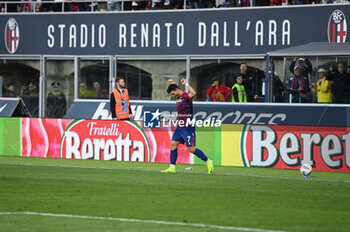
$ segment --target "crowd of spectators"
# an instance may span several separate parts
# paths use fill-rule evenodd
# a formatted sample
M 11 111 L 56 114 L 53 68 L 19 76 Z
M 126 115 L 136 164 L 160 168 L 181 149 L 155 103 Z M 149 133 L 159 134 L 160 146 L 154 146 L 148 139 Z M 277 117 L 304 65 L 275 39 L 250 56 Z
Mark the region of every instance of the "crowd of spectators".
M 87 82 L 82 82 L 80 83 L 79 96 L 81 98 L 97 98 L 95 99 L 104 98 L 108 98 L 109 96 L 109 94 L 107 90 L 101 87 L 101 83 L 98 81 L 94 81 L 92 87 L 90 87 L 85 83 Z
M 286 84 L 280 79 L 278 72 L 270 73 L 272 88 L 272 102 L 308 103 L 325 103 L 350 104 L 350 75 L 346 70 L 346 64 L 338 61 L 337 65 L 331 65 L 327 71 L 324 67 L 317 70 L 317 80 L 314 82 L 311 81 L 312 65 L 308 59 L 295 57 L 290 64 L 290 71 L 292 75 Z M 207 91 L 208 101 L 256 102 L 260 102 L 264 101 L 265 89 L 265 76 L 258 76 L 249 71 L 247 64 L 243 63 L 240 66 L 240 71 L 232 77 L 233 82 L 229 87 L 221 84 L 219 78 L 215 77 L 212 82 Z
M 24 0 L 20 3 L 17 2 L 21 0 L 7 0 L 5 1 L 0 1 L 0 5 L 1 12 L 59 12 L 66 11 L 64 12 L 85 11 L 109 11 L 132 10 L 148 10 L 171 9 L 182 9 L 211 8 L 218 7 L 216 8 L 239 7 L 249 7 L 252 3 L 252 6 L 271 6 L 290 5 L 313 4 L 347 2 L 349 0 L 185 0 L 124 0 L 126 1 L 118 0 L 60 0 L 34 0 L 32 1 Z M 1 2 L 8 2 L 7 4 Z
M 229 87 L 225 86 L 220 83 L 220 78 L 214 77 L 213 81 L 211 85 L 207 90 L 208 100 L 211 101 L 248 102 L 260 102 L 264 100 L 263 97 L 265 91 L 263 90 L 264 86 L 264 76 L 258 75 L 254 75 L 253 71 L 249 71 L 246 63 L 242 63 L 240 66 L 239 72 L 233 75 L 230 81 Z
M 11 98 L 21 98 L 30 113 L 32 117 L 38 117 L 39 103 L 39 91 L 37 83 L 34 81 L 25 82 L 17 83 L 10 82 L 3 86 L 1 92 L 0 97 Z M 51 90 L 47 94 L 47 117 L 52 118 L 61 118 L 65 115 L 67 108 L 67 101 L 65 95 L 61 89 L 61 85 L 59 81 L 54 81 L 51 85 Z M 94 81 L 91 86 L 87 86 L 86 82 L 80 82 L 79 98 L 99 99 L 103 98 L 107 99 L 109 95 L 108 91 L 101 87 L 100 81 Z
M 311 78 L 312 68 L 311 62 L 305 58 L 294 58 L 290 65 L 291 73 L 291 77 L 282 81 L 277 72 L 269 72 L 272 85 L 272 102 L 309 103 L 325 103 L 350 104 L 350 74 L 346 71 L 347 67 L 345 63 L 339 62 L 335 65 L 324 65 L 316 70 L 316 78 Z M 254 75 L 252 68 L 248 68 L 247 63 L 241 63 L 238 72 L 231 77 L 228 86 L 222 84 L 219 76 L 214 77 L 207 90 L 208 101 L 217 102 L 263 102 L 265 93 L 265 77 L 266 73 L 261 75 Z M 22 98 L 32 117 L 38 117 L 39 95 L 39 88 L 35 81 L 16 83 L 10 82 L 2 87 L 2 97 L 15 97 Z M 58 118 L 63 117 L 67 109 L 67 104 L 65 95 L 61 90 L 59 81 L 54 81 L 51 86 L 52 90 L 47 93 L 47 113 L 48 117 Z M 108 98 L 108 91 L 104 89 L 99 81 L 96 80 L 87 85 L 85 81 L 80 83 L 79 98 L 94 99 L 104 99 Z
M 36 117 L 37 115 L 38 117 L 39 94 L 38 86 L 36 82 L 34 81 L 30 81 L 28 82 L 21 82 L 19 85 L 13 82 L 11 82 L 5 85 L 2 90 L 2 97 L 11 97 L 22 98 L 22 99 L 32 116 Z
M 346 64 L 343 62 L 338 62 L 337 65 L 331 65 L 327 71 L 323 68 L 318 69 L 317 74 L 318 81 L 314 82 L 310 82 L 310 77 L 312 70 L 312 66 L 311 62 L 306 59 L 302 58 L 298 58 L 299 64 L 295 65 L 296 57 L 291 64 L 290 70 L 294 69 L 293 75 L 290 80 L 289 85 L 289 92 L 292 98 L 290 102 L 297 103 L 313 102 L 309 96 L 312 96 L 311 90 L 317 94 L 316 102 L 321 103 L 325 103 L 350 104 L 350 74 L 346 72 Z
M 29 83 L 23 82 L 18 86 L 18 91 L 16 91 L 16 87 L 15 83 L 11 82 L 7 84 L 5 88 L 3 90 L 3 97 L 16 97 L 39 96 L 37 85 L 34 81 L 30 81 Z

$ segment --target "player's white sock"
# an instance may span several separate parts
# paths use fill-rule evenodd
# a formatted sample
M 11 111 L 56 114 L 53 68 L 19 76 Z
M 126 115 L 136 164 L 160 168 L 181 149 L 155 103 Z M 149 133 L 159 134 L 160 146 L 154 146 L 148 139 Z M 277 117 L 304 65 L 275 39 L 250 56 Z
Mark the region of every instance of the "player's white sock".
M 176 165 L 172 164 L 170 164 L 170 168 L 171 167 L 175 168 Z
M 209 157 L 206 162 L 207 165 L 210 160 Z

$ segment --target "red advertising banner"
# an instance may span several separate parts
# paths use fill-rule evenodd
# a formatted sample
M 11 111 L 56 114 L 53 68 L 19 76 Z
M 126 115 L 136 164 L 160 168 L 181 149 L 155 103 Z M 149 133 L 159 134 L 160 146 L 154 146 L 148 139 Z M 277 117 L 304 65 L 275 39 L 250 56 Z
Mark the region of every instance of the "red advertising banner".
M 285 126 L 274 126 L 252 125 L 248 125 L 243 127 L 241 138 L 241 155 L 244 166 L 257 167 L 268 167 L 284 169 L 295 169 L 299 168 L 301 164 L 306 163 L 311 164 L 314 170 L 331 171 L 350 172 L 350 128 L 342 127 L 319 127 Z
M 67 126 L 71 123 L 72 119 L 63 119 L 29 118 L 22 118 L 21 126 L 22 128 L 22 156 L 31 157 L 46 157 L 59 158 L 60 156 L 59 152 L 61 139 Z
M 312 164 L 313 170 L 327 171 L 350 172 L 350 127 L 342 127 L 288 126 L 268 125 L 224 125 L 217 131 L 197 128 L 198 145 L 206 151 L 211 151 L 208 155 L 216 158 L 216 165 L 255 167 L 264 167 L 284 169 L 298 169 L 302 163 Z M 174 126 L 155 128 L 144 128 L 141 121 L 86 120 L 21 118 L 21 155 L 28 157 L 45 157 L 71 159 L 87 159 L 146 162 L 168 163 L 170 158 L 170 149 L 171 139 L 174 132 Z M 180 145 L 178 149 L 178 163 L 190 164 L 195 162 L 193 155 L 189 153 L 186 146 Z M 218 139 L 212 141 L 214 137 Z
M 21 126 L 22 136 L 22 156 L 31 157 L 43 157 L 73 159 L 86 159 L 127 161 L 150 162 L 168 163 L 170 158 L 170 148 L 171 138 L 175 128 L 171 127 L 161 128 L 156 129 L 142 128 L 142 122 L 126 121 L 96 120 L 47 119 L 35 118 L 22 118 Z M 185 146 L 178 147 L 178 163 L 191 163 L 192 157 Z

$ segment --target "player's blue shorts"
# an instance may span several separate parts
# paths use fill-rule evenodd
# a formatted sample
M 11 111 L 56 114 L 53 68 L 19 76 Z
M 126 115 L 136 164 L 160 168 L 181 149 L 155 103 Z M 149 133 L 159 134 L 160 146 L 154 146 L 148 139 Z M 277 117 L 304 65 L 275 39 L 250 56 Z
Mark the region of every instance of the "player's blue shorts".
M 176 141 L 182 143 L 180 144 L 186 143 L 187 148 L 188 147 L 191 147 L 193 144 L 195 147 L 196 143 L 196 138 L 195 131 L 195 127 L 180 127 L 178 126 L 175 130 L 175 131 L 172 137 L 172 141 Z

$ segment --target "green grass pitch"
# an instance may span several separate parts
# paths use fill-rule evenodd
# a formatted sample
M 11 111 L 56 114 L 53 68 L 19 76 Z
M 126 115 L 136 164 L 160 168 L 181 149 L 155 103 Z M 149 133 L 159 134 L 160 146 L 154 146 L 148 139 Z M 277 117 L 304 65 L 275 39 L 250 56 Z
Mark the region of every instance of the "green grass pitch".
M 256 168 L 216 167 L 214 175 L 207 175 L 206 165 L 177 165 L 177 174 L 164 174 L 159 171 L 168 168 L 168 164 L 118 162 L 114 161 L 71 160 L 12 157 L 0 156 L 0 231 L 12 232 L 67 231 L 81 232 L 98 231 L 215 231 L 256 231 L 260 232 L 279 231 L 350 231 L 350 173 L 313 172 L 310 178 L 303 178 L 298 170 L 283 170 Z M 192 171 L 183 170 L 189 166 L 193 167 Z

